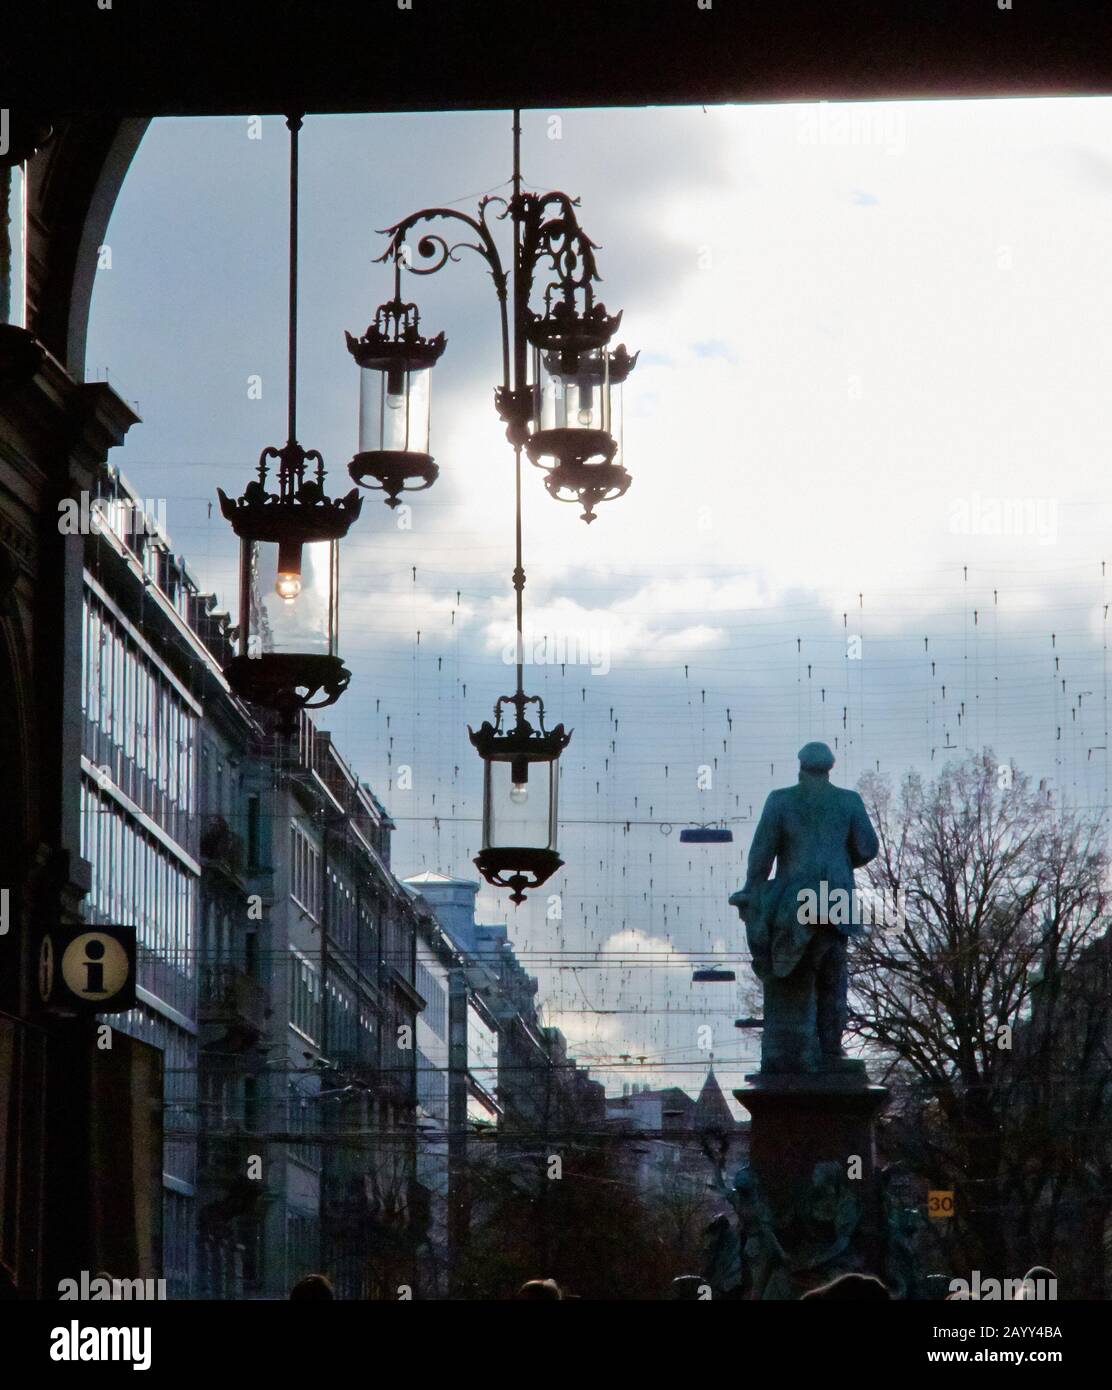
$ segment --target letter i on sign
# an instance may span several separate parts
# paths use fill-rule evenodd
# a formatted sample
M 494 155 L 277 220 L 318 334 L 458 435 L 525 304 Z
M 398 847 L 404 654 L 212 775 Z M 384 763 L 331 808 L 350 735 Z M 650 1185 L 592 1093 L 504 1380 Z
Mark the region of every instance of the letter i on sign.
M 89 994 L 102 994 L 106 992 L 104 982 L 104 967 L 101 962 L 105 952 L 105 947 L 100 942 L 92 941 L 86 945 L 84 967 L 86 975 L 85 986 L 85 992 Z

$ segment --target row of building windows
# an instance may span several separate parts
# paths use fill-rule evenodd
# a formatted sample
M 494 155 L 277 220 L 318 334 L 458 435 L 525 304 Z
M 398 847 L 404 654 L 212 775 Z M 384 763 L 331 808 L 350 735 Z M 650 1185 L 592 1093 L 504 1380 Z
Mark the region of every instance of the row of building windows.
M 357 910 L 356 895 L 335 870 L 329 870 L 326 883 L 327 903 L 327 925 L 329 933 L 341 946 L 350 951 L 354 951 L 356 947 L 356 932 Z
M 328 1038 L 324 1039 L 323 999 L 324 993 L 319 970 L 291 947 L 289 961 L 289 1019 L 309 1040 L 322 1046 L 329 1052 L 351 1059 L 358 1056 L 370 1063 L 376 1056 L 378 1029 L 377 1018 L 370 1008 L 360 1007 L 352 990 L 341 981 L 332 978 L 328 982 Z
M 195 1263 L 193 1199 L 173 1191 L 165 1190 L 163 1196 L 163 1272 L 167 1282 L 167 1296 L 172 1299 L 184 1299 L 193 1296 L 193 1275 Z
M 311 1041 L 317 1042 L 321 1039 L 322 993 L 319 972 L 297 952 L 291 949 L 289 964 L 289 1015 L 291 1023 L 296 1027 Z
M 291 1135 L 313 1135 L 319 1126 L 320 1102 L 312 1092 L 303 1089 L 305 1083 L 292 1080 L 288 1083 L 287 1096 L 287 1108 L 288 1128 Z M 289 1156 L 306 1166 L 319 1169 L 321 1165 L 320 1146 L 310 1138 L 300 1139 L 291 1139 L 287 1146 Z
M 84 717 L 83 750 L 86 757 L 174 838 L 192 850 L 195 831 L 196 790 L 193 761 L 197 719 L 193 709 L 96 596 L 86 590 L 82 634 L 82 706 Z
M 287 1275 L 291 1285 L 307 1275 L 318 1270 L 320 1261 L 319 1219 L 314 1215 L 288 1210 L 286 1228 Z
M 290 823 L 290 855 L 291 893 L 298 903 L 314 920 L 319 922 L 321 913 L 320 852 L 295 822 Z
M 366 1037 L 365 1046 L 367 1050 L 366 1055 L 370 1058 L 377 1058 L 379 1041 L 379 1017 L 366 1005 L 360 1007 L 359 1014 L 359 1025 Z
M 364 967 L 377 955 L 378 935 L 374 900 L 361 900 L 359 893 L 339 870 L 330 867 L 325 873 L 322 853 L 296 822 L 291 822 L 289 847 L 290 857 L 290 894 L 315 921 L 326 923 L 329 936 L 353 957 L 360 951 Z
M 189 577 L 181 560 L 172 553 L 165 538 L 162 499 L 144 499 L 133 496 L 117 469 L 109 467 L 105 475 L 97 480 L 96 506 L 100 517 L 117 539 L 140 563 L 145 574 L 180 615 L 188 621 L 190 614 L 190 598 L 197 594 L 197 589 Z
M 139 956 L 138 983 L 191 1019 L 195 1014 L 194 926 L 198 885 L 196 876 L 141 828 L 117 802 L 83 777 L 80 794 L 80 853 L 93 867 L 92 889 L 84 907 L 87 921 L 135 926 Z
M 196 1127 L 197 1107 L 197 1057 L 195 1036 L 141 1002 L 131 1011 L 111 1016 L 112 1027 L 162 1051 L 164 1126 L 167 1136 L 164 1144 L 163 1167 L 165 1172 L 190 1185 L 196 1181 L 196 1151 L 193 1133 Z
M 243 778 L 236 765 L 225 758 L 219 748 L 206 740 L 201 740 L 201 763 L 199 789 L 201 800 L 206 816 L 220 815 L 232 823 L 238 834 L 243 832 L 235 825 L 243 788 Z
M 469 1005 L 467 1021 L 467 1045 L 468 1069 L 478 1082 L 491 1094 L 496 1093 L 498 1082 L 498 1037 L 496 1032 L 490 1028 L 476 1010 Z M 469 1114 L 472 1107 L 469 1101 Z
M 105 789 L 106 781 L 116 787 L 188 853 L 195 854 L 197 825 L 194 762 L 197 716 L 172 682 L 97 595 L 85 589 L 82 628 L 82 752 L 97 771 L 94 779 L 82 774 L 80 789 L 80 852 L 92 867 L 92 885 L 83 910 L 88 921 L 134 926 L 138 939 L 138 984 L 191 1021 L 196 1017 L 195 925 L 199 887 L 196 876 Z M 197 1061 L 195 1036 L 142 1002 L 131 1011 L 112 1016 L 113 1027 L 161 1050 L 163 1063 L 164 1171 L 188 1187 L 196 1181 L 196 1148 L 191 1136 L 197 1121 Z M 170 1297 L 189 1297 L 194 1291 L 195 1249 L 195 1201 L 185 1192 L 163 1189 L 162 1259 Z
M 225 966 L 235 966 L 249 974 L 253 974 L 256 961 L 256 935 L 251 929 L 245 929 L 243 903 L 223 897 L 219 899 L 210 896 L 203 899 L 202 929 L 200 943 L 200 959 L 208 965 L 218 969 Z
M 419 1049 L 416 1057 L 417 1079 L 417 1100 L 424 1113 L 439 1124 L 446 1126 L 448 1118 L 448 1075 L 444 1069 L 438 1066 Z
M 415 984 L 417 991 L 426 1001 L 426 1006 L 420 1015 L 421 1020 L 428 1026 L 441 1041 L 447 1041 L 447 994 L 442 985 L 422 962 L 418 961 L 416 967 L 416 975 Z
M 244 1118 L 243 1089 L 244 1078 L 238 1074 L 206 1068 L 199 1073 L 199 1119 L 205 1130 L 218 1133 L 233 1128 L 245 1128 Z
M 329 1005 L 327 1051 L 353 1058 L 359 1049 L 359 1015 L 354 994 L 336 980 L 328 980 Z

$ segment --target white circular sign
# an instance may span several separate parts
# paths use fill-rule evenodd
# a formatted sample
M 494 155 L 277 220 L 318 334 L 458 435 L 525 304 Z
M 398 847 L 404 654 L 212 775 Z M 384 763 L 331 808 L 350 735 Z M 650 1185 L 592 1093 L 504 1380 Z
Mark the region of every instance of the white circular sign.
M 61 958 L 61 969 L 64 982 L 73 995 L 85 1000 L 93 1001 L 112 998 L 125 987 L 129 974 L 128 954 L 115 938 L 94 930 L 78 935 L 66 948 Z

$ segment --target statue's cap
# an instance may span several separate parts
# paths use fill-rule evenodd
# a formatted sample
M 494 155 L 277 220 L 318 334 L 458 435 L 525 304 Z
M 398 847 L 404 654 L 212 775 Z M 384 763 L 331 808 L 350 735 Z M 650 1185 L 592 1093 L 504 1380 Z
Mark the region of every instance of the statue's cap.
M 801 770 L 808 772 L 827 772 L 834 766 L 835 760 L 834 754 L 826 744 L 821 742 L 811 742 L 804 745 L 799 751 L 798 756 Z

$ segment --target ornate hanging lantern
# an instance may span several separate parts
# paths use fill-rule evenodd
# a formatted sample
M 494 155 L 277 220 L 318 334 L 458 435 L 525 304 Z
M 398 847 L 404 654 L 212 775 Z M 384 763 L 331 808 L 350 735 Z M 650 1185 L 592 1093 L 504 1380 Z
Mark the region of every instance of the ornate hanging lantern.
M 288 729 L 298 710 L 332 704 L 350 682 L 350 673 L 338 655 L 338 543 L 360 512 L 362 502 L 354 488 L 343 498 L 331 499 L 323 491 L 324 469 L 320 454 L 291 441 L 281 450 L 269 446 L 260 456 L 257 481 L 250 482 L 241 497 L 233 499 L 218 489 L 222 512 L 240 539 L 238 652 L 224 672 L 231 686 L 243 700 L 277 711 Z M 270 459 L 276 460 L 273 491 L 267 491 Z M 307 465 L 316 462 L 315 475 L 306 477 Z
M 531 460 L 546 471 L 545 486 L 558 501 L 577 502 L 583 507 L 583 521 L 594 521 L 596 504 L 622 496 L 632 481 L 622 462 L 622 385 L 635 365 L 638 353 L 631 356 L 622 344 L 614 352 L 602 345 L 577 352 L 568 348 L 533 346 L 534 404 L 533 429 L 525 446 Z M 616 328 L 620 315 L 612 321 Z
M 426 490 L 438 478 L 438 468 L 429 452 L 431 401 L 431 370 L 444 351 L 446 341 L 443 331 L 431 339 L 420 335 L 418 310 L 414 304 L 403 302 L 400 292 L 401 255 L 395 256 L 395 298 L 379 306 L 372 324 L 360 340 L 346 333 L 347 346 L 360 368 L 359 450 L 348 467 L 351 478 L 362 486 L 386 492 L 386 505 L 397 508 L 400 492 Z
M 533 351 L 533 429 L 524 446 L 531 461 L 546 471 L 546 488 L 556 500 L 580 503 L 586 523 L 594 521 L 596 504 L 622 496 L 632 481 L 621 460 L 622 386 L 637 361 L 623 345 L 611 352 L 608 345 L 621 323 L 621 313 L 612 316 L 594 297 L 593 283 L 598 277 L 594 257 L 595 246 L 577 224 L 571 202 L 559 194 L 525 205 L 526 243 L 538 258 L 547 257 L 558 276 L 545 290 L 543 315 L 527 311 L 523 331 Z M 557 215 L 545 217 L 548 204 L 555 204 Z
M 518 904 L 525 899 L 525 889 L 534 889 L 544 883 L 563 863 L 557 850 L 559 759 L 572 734 L 560 724 L 550 731 L 545 731 L 543 702 L 539 696 L 526 696 L 519 687 L 516 695 L 500 697 L 495 706 L 495 723 L 485 721 L 477 732 L 469 728 L 470 740 L 484 761 L 483 818 L 482 849 L 474 861 L 485 879 L 494 886 L 512 888 L 511 899 Z M 512 705 L 517 715 L 513 727 L 503 728 L 503 708 Z M 537 727 L 526 720 L 525 709 L 530 703 L 538 706 Z
M 224 671 L 231 688 L 244 700 L 277 712 L 281 732 L 292 733 L 299 710 L 332 704 L 346 688 L 352 675 L 338 655 L 338 544 L 360 512 L 362 501 L 354 487 L 342 498 L 329 498 L 324 489 L 325 468 L 319 451 L 303 449 L 296 439 L 298 135 L 301 119 L 295 115 L 287 120 L 290 133 L 289 347 L 288 440 L 282 449 L 269 445 L 260 455 L 256 477 L 236 499 L 217 489 L 222 512 L 240 539 L 238 650 Z

